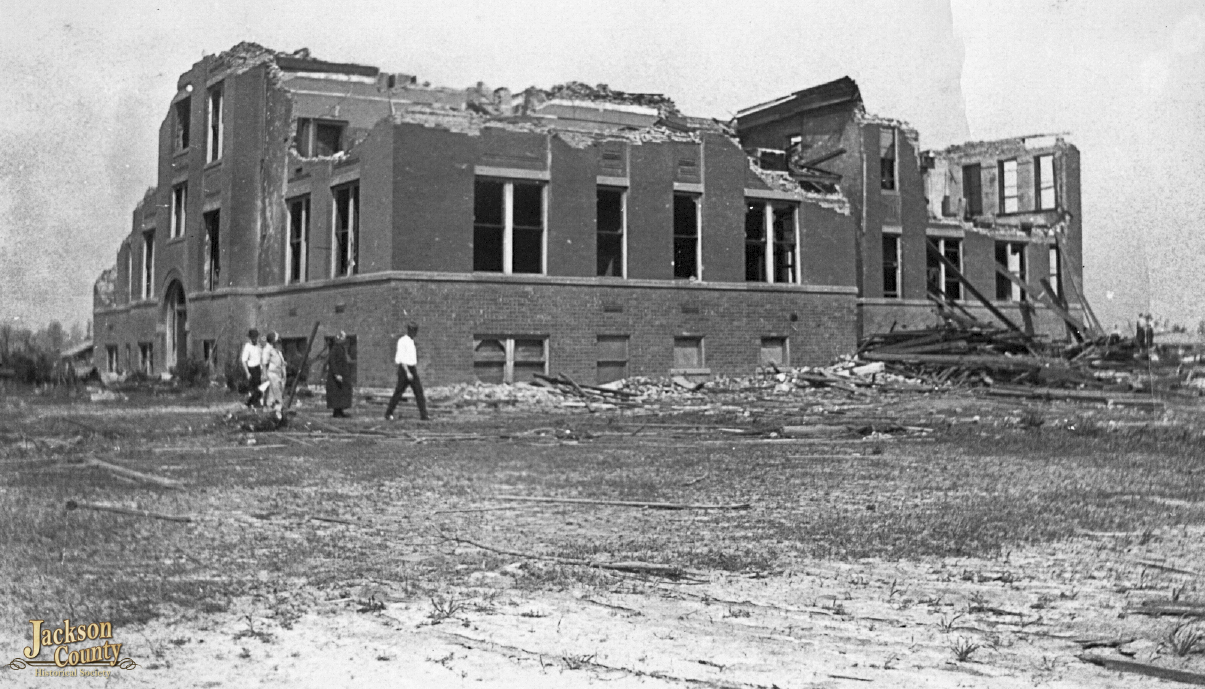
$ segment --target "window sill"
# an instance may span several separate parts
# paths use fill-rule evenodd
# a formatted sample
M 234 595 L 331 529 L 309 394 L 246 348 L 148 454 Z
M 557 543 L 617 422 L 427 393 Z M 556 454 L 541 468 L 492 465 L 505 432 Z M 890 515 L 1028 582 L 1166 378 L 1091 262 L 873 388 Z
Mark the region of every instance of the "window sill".
M 190 152 L 191 148 L 184 148 L 175 150 L 173 154 L 173 158 L 180 158 L 186 155 Z
M 173 245 L 182 242 L 186 239 L 186 235 L 180 235 L 182 236 L 172 237 L 167 240 L 165 245 Z
M 672 368 L 668 371 L 670 375 L 681 375 L 688 376 L 692 375 L 703 376 L 707 376 L 711 375 L 711 368 Z
M 207 171 L 211 169 L 217 168 L 221 167 L 223 160 L 222 158 L 218 158 L 218 159 L 207 162 L 204 169 Z

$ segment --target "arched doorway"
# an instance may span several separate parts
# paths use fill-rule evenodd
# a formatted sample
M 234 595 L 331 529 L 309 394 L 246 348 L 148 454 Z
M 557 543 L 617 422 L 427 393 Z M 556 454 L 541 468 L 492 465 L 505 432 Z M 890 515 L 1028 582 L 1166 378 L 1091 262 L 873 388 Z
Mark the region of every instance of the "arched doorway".
M 165 368 L 170 371 L 179 362 L 187 359 L 187 314 L 185 293 L 182 284 L 177 280 L 173 280 L 168 286 L 165 293 L 164 302 L 165 348 Z

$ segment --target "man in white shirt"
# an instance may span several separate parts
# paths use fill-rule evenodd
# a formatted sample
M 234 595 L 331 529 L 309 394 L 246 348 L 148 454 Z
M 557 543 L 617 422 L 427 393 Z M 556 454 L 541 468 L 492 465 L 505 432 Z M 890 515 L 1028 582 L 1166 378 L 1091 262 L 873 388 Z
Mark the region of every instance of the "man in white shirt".
M 248 331 L 248 342 L 244 343 L 241 353 L 240 360 L 243 370 L 249 381 L 251 391 L 245 406 L 252 407 L 262 403 L 261 398 L 262 393 L 260 389 L 261 376 L 262 351 L 259 341 L 259 332 L 254 328 Z
M 407 326 L 407 333 L 398 340 L 395 358 L 397 366 L 397 385 L 388 405 L 385 415 L 386 420 L 394 420 L 393 413 L 407 387 L 413 388 L 421 420 L 430 420 L 427 413 L 424 394 L 417 368 L 418 363 L 416 347 L 413 337 L 418 334 L 418 325 L 411 321 Z

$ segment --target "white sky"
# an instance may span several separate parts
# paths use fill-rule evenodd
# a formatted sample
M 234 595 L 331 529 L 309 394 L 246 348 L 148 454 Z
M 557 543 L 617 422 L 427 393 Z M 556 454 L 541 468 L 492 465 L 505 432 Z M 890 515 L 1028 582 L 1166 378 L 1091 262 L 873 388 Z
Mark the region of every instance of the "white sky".
M 1137 3 L 1119 0 L 981 1 L 911 0 L 907 2 L 765 2 L 630 0 L 603 2 L 399 2 L 395 0 L 196 1 L 187 3 L 0 0 L 0 317 L 33 328 L 55 318 L 67 324 L 90 317 L 92 281 L 114 261 L 119 240 L 129 231 L 131 209 L 155 178 L 157 132 L 180 74 L 199 58 L 247 39 L 281 51 L 307 47 L 320 59 L 371 64 L 440 85 L 547 86 L 570 80 L 609 84 L 617 89 L 667 93 L 688 113 L 727 119 L 739 108 L 848 74 L 858 81 L 870 112 L 906 119 L 919 128 L 923 147 L 1040 132 L 1070 131 L 1082 154 L 1087 295 L 1106 326 L 1131 319 L 1141 309 L 1189 326 L 1205 317 L 1205 228 L 1202 224 L 1205 177 L 1205 22 L 1202 4 L 1189 0 Z

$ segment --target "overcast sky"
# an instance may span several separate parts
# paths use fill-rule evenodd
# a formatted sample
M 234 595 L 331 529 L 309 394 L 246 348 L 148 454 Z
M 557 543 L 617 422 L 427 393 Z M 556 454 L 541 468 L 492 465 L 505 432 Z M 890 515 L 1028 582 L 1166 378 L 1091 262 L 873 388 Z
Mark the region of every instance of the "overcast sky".
M 439 85 L 463 87 L 479 81 L 516 90 L 574 80 L 671 95 L 687 113 L 726 119 L 743 107 L 848 74 L 859 82 L 868 111 L 911 121 L 920 131 L 922 147 L 937 147 L 964 140 L 1067 131 L 1082 153 L 1086 292 L 1105 326 L 1132 319 L 1139 309 L 1191 326 L 1205 317 L 1205 136 L 1205 8 L 1196 1 L 1050 0 L 1041 1 L 913 0 L 906 2 L 668 2 L 653 0 L 593 2 L 402 2 L 391 0 L 196 1 L 187 3 L 0 0 L 0 317 L 29 328 L 57 318 L 67 325 L 90 316 L 92 282 L 114 262 L 119 240 L 129 232 L 132 207 L 155 180 L 157 133 L 180 74 L 201 57 L 247 39 L 281 51 L 307 47 L 320 59 L 371 64 Z

